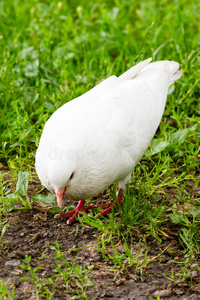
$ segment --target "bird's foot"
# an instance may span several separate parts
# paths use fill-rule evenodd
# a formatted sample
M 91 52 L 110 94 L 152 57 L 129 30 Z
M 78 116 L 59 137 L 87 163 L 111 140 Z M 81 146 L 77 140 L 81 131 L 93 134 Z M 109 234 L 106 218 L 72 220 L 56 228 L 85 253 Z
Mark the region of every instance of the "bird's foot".
M 112 203 L 106 203 L 109 207 L 104 210 L 99 214 L 98 213 L 97 217 L 99 216 L 103 216 L 107 214 L 111 211 L 112 211 L 113 206 L 119 209 L 121 209 L 121 208 L 123 197 L 122 198 L 123 190 L 124 189 L 120 188 L 117 195 L 117 201 L 116 203 L 110 202 Z M 104 204 L 102 205 L 98 205 L 100 206 L 104 206 Z
M 76 208 L 73 210 L 66 213 L 57 214 L 53 217 L 56 218 L 60 218 L 72 216 L 67 222 L 67 224 L 71 224 L 75 221 L 79 214 L 79 212 L 81 212 L 85 214 L 85 212 L 89 210 L 94 208 L 98 208 L 100 206 L 107 206 L 112 205 L 112 201 L 111 203 L 100 204 L 98 205 L 92 204 L 86 207 L 84 205 L 85 200 L 80 200 Z
M 80 200 L 76 208 L 73 210 L 66 213 L 57 214 L 53 217 L 55 218 L 59 218 L 66 217 L 73 215 L 72 216 L 67 222 L 67 224 L 71 224 L 75 221 L 79 214 L 79 212 L 85 213 L 86 210 L 88 210 L 88 207 L 85 208 L 84 206 L 85 200 Z
M 72 216 L 67 222 L 67 224 L 71 224 L 75 221 L 79 214 L 79 212 L 81 212 L 85 214 L 85 212 L 91 209 L 100 207 L 109 206 L 99 214 L 96 216 L 103 216 L 107 214 L 111 211 L 112 211 L 113 203 L 113 202 L 102 204 L 97 204 L 99 205 L 92 204 L 86 207 L 84 206 L 85 200 L 81 200 L 75 209 L 66 213 L 57 214 L 53 217 L 56 218 L 60 218 L 65 217 Z M 119 191 L 117 197 L 117 203 L 113 205 L 118 208 L 121 207 L 123 189 L 119 189 Z

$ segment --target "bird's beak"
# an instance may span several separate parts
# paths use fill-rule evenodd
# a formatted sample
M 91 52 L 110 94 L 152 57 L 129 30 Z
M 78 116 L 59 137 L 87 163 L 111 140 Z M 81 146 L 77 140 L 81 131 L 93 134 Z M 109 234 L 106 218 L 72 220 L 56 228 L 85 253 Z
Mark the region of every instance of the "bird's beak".
M 69 187 L 67 186 L 66 188 L 62 188 L 57 190 L 58 189 L 54 189 L 56 194 L 57 202 L 57 204 L 61 209 L 62 205 L 63 198 L 67 191 Z

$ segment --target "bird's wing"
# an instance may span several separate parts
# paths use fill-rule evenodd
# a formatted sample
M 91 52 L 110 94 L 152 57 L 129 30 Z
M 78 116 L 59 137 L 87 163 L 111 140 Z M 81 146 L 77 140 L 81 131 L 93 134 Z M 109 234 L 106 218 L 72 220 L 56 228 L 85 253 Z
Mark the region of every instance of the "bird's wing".
M 108 141 L 106 143 L 111 146 L 113 145 L 124 151 L 128 151 L 134 156 L 136 161 L 138 161 L 146 150 L 158 127 L 163 113 L 166 101 L 168 89 L 174 76 L 181 76 L 177 72 L 179 64 L 172 62 L 163 62 L 159 64 L 153 63 L 143 68 L 133 80 L 122 80 L 122 76 L 118 81 L 115 87 L 102 95 L 94 102 L 94 106 L 90 108 L 88 106 L 88 123 L 92 124 L 92 130 L 96 130 L 96 133 L 102 131 L 102 135 L 104 134 Z M 127 72 L 126 79 L 128 74 Z

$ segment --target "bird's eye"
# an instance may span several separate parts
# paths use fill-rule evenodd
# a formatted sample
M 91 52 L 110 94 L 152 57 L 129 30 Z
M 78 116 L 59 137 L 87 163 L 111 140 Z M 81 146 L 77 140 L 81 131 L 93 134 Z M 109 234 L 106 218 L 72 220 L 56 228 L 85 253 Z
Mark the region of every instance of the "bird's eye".
M 74 174 L 74 173 L 73 171 L 69 179 L 71 180 L 73 178 Z

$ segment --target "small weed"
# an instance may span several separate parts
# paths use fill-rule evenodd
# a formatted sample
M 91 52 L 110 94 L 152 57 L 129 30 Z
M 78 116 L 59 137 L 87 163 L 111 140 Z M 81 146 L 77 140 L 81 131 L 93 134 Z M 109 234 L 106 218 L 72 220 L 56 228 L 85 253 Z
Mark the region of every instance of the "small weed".
M 5 242 L 5 241 L 3 242 L 2 240 L 4 233 L 5 235 L 6 230 L 9 225 L 8 225 L 6 220 L 4 221 L 2 221 L 1 215 L 1 211 L 0 214 L 0 247 L 3 252 L 4 248 L 3 245 Z
M 3 249 L 3 243 L 2 239 L 4 234 L 5 234 L 6 230 L 9 225 L 7 222 L 7 220 L 5 216 L 5 208 L 6 204 L 4 203 L 3 190 L 3 175 L 2 177 L 0 173 L 0 247 L 3 252 L 4 247 Z
M 28 197 L 28 192 L 27 194 L 28 188 L 28 172 L 24 172 L 20 171 L 18 174 L 18 178 L 15 191 L 14 193 L 6 193 L 6 195 L 4 195 L 2 181 L 3 183 L 3 178 L 1 178 L 1 188 L 0 203 L 2 206 L 4 214 L 5 213 L 7 213 L 13 210 L 22 209 L 27 210 L 31 209 L 31 203 Z M 23 207 L 19 208 L 16 204 L 16 203 L 20 203 Z
M 174 214 L 170 215 L 170 217 L 173 223 L 177 224 L 180 226 L 185 226 L 180 230 L 179 235 L 179 241 L 188 257 L 191 257 L 192 260 L 195 256 L 194 252 L 195 253 L 200 253 L 200 247 L 199 243 L 200 239 L 200 232 L 199 234 L 200 226 L 200 221 L 198 217 L 200 213 L 200 209 L 194 209 L 187 212 L 178 214 Z
M 28 193 L 28 177 L 29 173 L 25 171 L 24 172 L 20 171 L 18 174 L 18 180 L 17 182 L 15 194 L 18 196 L 18 200 L 19 199 L 21 204 L 23 205 L 24 209 L 29 209 L 31 208 L 31 204 L 29 200 Z M 24 199 L 25 197 L 25 201 Z
M 89 286 L 94 286 L 91 282 L 90 280 L 92 275 L 89 275 L 89 274 L 93 268 L 93 266 L 86 268 L 85 266 L 81 266 L 75 263 L 78 257 L 78 254 L 72 263 L 71 265 L 64 256 L 64 254 L 60 249 L 60 244 L 56 243 L 55 247 L 51 246 L 53 247 L 50 248 L 56 251 L 55 262 L 55 269 L 57 270 L 57 274 L 53 275 L 52 278 L 61 278 L 65 283 L 66 292 L 70 291 L 70 283 L 73 282 L 73 286 L 75 285 L 74 289 L 77 293 L 77 297 L 80 297 L 84 299 L 88 299 L 87 296 L 87 290 Z M 75 295 L 73 299 L 77 298 L 76 297 Z
M 112 261 L 116 269 L 125 270 L 131 266 L 135 266 L 136 269 L 140 270 L 140 274 L 142 277 L 142 272 L 144 267 L 150 262 L 155 259 L 147 259 L 148 250 L 144 239 L 139 239 L 138 243 L 136 244 L 133 243 L 133 238 L 131 232 L 131 227 L 129 227 L 125 233 L 118 231 L 118 238 L 116 235 L 112 235 L 112 233 L 108 234 L 107 236 L 103 235 L 99 239 L 98 237 L 98 242 L 95 246 L 96 251 L 100 252 L 103 258 L 106 260 Z
M 3 281 L 5 280 L 0 280 L 0 299 L 13 300 L 15 299 L 15 288 L 13 286 L 15 285 L 11 285 L 8 289 L 8 286 L 7 288 L 8 282 Z
M 42 264 L 32 269 L 31 262 L 31 256 L 26 256 L 23 262 L 25 263 L 20 265 L 21 268 L 29 273 L 29 275 L 23 276 L 20 280 L 27 281 L 31 281 L 35 288 L 34 295 L 38 298 L 43 297 L 46 299 L 50 299 L 57 292 L 60 282 L 64 282 L 66 293 L 71 292 L 75 293 L 73 299 L 80 297 L 84 299 L 88 299 L 87 294 L 87 288 L 95 285 L 90 280 L 92 275 L 89 274 L 94 266 L 87 268 L 76 263 L 78 256 L 78 254 L 71 265 L 64 256 L 64 253 L 60 249 L 60 244 L 56 243 L 55 246 L 51 246 L 51 249 L 56 251 L 56 254 L 54 255 L 55 263 L 55 267 L 56 273 L 50 277 L 46 278 L 42 277 L 37 273 L 44 268 Z
M 38 270 L 43 269 L 43 267 L 44 266 L 40 265 L 34 268 L 32 268 L 30 264 L 31 258 L 31 256 L 28 256 L 26 255 L 25 259 L 22 261 L 26 264 L 20 264 L 20 267 L 26 271 L 28 271 L 30 275 L 28 276 L 24 276 L 20 279 L 24 281 L 30 280 L 33 284 L 36 290 L 35 295 L 37 299 L 40 299 L 40 297 L 44 297 L 47 299 L 51 299 L 51 296 L 54 294 L 49 290 L 48 286 L 52 286 L 54 283 L 52 279 L 53 278 L 47 278 L 47 279 L 43 277 L 41 279 L 37 273 Z
M 161 299 L 159 295 L 158 295 L 156 299 L 156 300 L 160 300 Z M 155 300 L 155 298 L 152 298 L 150 295 L 150 300 Z
M 163 276 L 171 281 L 176 284 L 180 282 L 187 282 L 189 285 L 191 289 L 193 285 L 193 272 L 198 271 L 199 273 L 200 269 L 199 266 L 197 262 L 193 262 L 191 265 L 191 260 L 189 264 L 187 260 L 186 258 L 186 260 L 182 262 L 174 261 L 174 260 L 170 262 L 176 263 L 179 266 L 180 270 L 180 271 L 176 273 L 175 274 L 173 270 L 171 273 L 171 276 L 166 276 L 168 275 L 163 274 Z
M 179 234 L 179 241 L 182 246 L 183 250 L 184 257 L 184 261 L 172 261 L 179 265 L 181 271 L 176 274 L 172 273 L 172 276 L 167 278 L 176 283 L 175 277 L 176 275 L 177 280 L 185 282 L 185 281 L 189 282 L 191 288 L 193 284 L 193 279 L 192 272 L 196 271 L 200 271 L 199 265 L 197 261 L 198 255 L 200 253 L 200 249 L 199 244 L 200 238 L 199 234 L 200 224 L 199 218 L 198 218 L 200 211 L 199 209 L 194 209 L 184 213 L 170 215 L 172 222 L 181 226 L 185 226 L 180 229 Z

